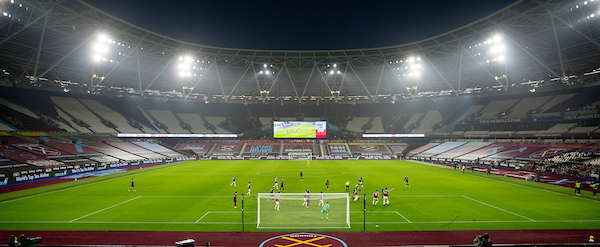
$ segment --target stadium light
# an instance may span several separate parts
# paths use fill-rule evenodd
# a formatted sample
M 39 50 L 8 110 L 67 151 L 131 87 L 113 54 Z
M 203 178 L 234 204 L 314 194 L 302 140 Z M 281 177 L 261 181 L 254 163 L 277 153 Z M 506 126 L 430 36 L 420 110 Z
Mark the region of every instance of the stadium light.
M 396 60 L 397 63 L 407 63 L 404 65 L 402 65 L 392 69 L 398 71 L 397 74 L 399 77 L 402 76 L 412 78 L 420 78 L 423 67 L 422 63 L 423 59 L 419 56 L 411 56 L 403 60 L 401 58 L 400 60 Z
M 193 73 L 199 68 L 195 66 L 195 64 L 200 62 L 201 61 L 194 58 L 190 55 L 185 55 L 183 56 L 179 56 L 178 59 L 177 68 L 178 74 L 181 78 L 185 78 L 195 76 L 197 76 L 197 73 Z

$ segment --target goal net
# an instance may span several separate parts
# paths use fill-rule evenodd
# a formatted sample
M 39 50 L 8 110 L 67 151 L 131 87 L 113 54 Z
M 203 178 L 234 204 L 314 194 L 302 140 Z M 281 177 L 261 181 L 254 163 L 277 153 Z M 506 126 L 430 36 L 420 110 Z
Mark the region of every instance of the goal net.
M 330 228 L 350 228 L 350 198 L 348 193 L 309 193 L 306 199 L 305 193 L 259 193 L 257 198 L 258 202 L 258 207 L 257 228 L 287 229 L 298 228 L 319 228 L 323 229 Z M 322 215 L 322 207 L 320 204 L 320 195 L 322 195 L 324 205 L 329 202 L 328 221 L 326 215 Z M 276 208 L 276 200 L 278 196 L 279 202 L 279 212 Z M 308 207 L 304 206 L 305 197 Z
M 288 158 L 290 161 L 295 160 L 312 160 L 312 153 L 289 153 L 288 156 Z

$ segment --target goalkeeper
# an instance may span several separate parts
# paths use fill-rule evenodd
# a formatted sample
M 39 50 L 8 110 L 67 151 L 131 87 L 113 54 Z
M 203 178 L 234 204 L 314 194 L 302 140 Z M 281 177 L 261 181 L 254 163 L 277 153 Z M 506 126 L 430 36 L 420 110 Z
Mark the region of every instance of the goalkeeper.
M 325 215 L 327 220 L 329 220 L 328 217 L 329 204 L 329 202 L 325 202 L 327 203 L 323 205 L 322 208 L 322 213 L 321 220 L 322 220 L 324 215 Z

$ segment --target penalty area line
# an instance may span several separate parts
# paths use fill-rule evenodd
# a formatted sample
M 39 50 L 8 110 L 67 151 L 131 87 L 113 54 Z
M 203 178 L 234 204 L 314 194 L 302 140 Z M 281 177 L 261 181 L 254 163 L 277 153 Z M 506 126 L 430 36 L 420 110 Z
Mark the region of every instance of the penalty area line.
M 205 214 L 196 221 L 193 223 L 196 224 L 200 221 L 207 215 L 211 212 L 206 212 Z
M 479 203 L 496 209 L 500 210 L 504 212 L 509 213 L 514 215 L 528 220 L 533 222 L 537 221 L 532 219 L 521 215 L 504 209 L 488 204 L 475 199 L 471 198 L 467 196 L 462 196 L 465 198 Z
M 413 223 L 409 220 L 404 216 L 397 211 L 395 211 L 397 215 L 398 214 L 400 216 L 409 223 Z
M 137 199 L 141 197 L 142 196 L 137 196 L 137 197 L 130 199 L 114 205 L 107 207 L 91 213 L 77 218 L 70 221 L 69 222 L 71 223 L 78 220 L 95 214 L 112 208 L 123 204 Z

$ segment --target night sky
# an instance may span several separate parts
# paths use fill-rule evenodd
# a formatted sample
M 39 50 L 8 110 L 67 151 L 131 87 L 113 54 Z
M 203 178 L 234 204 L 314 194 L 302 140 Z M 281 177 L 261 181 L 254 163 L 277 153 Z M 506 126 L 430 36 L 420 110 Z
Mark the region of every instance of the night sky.
M 278 50 L 319 50 L 382 47 L 417 41 L 441 34 L 480 19 L 514 2 L 514 0 L 478 0 L 428 1 L 424 0 L 402 1 L 314 1 L 310 0 L 298 1 L 281 0 L 277 1 L 191 0 L 176 1 L 162 0 L 85 0 L 89 3 L 121 19 L 152 31 L 184 41 L 211 46 L 234 48 Z

